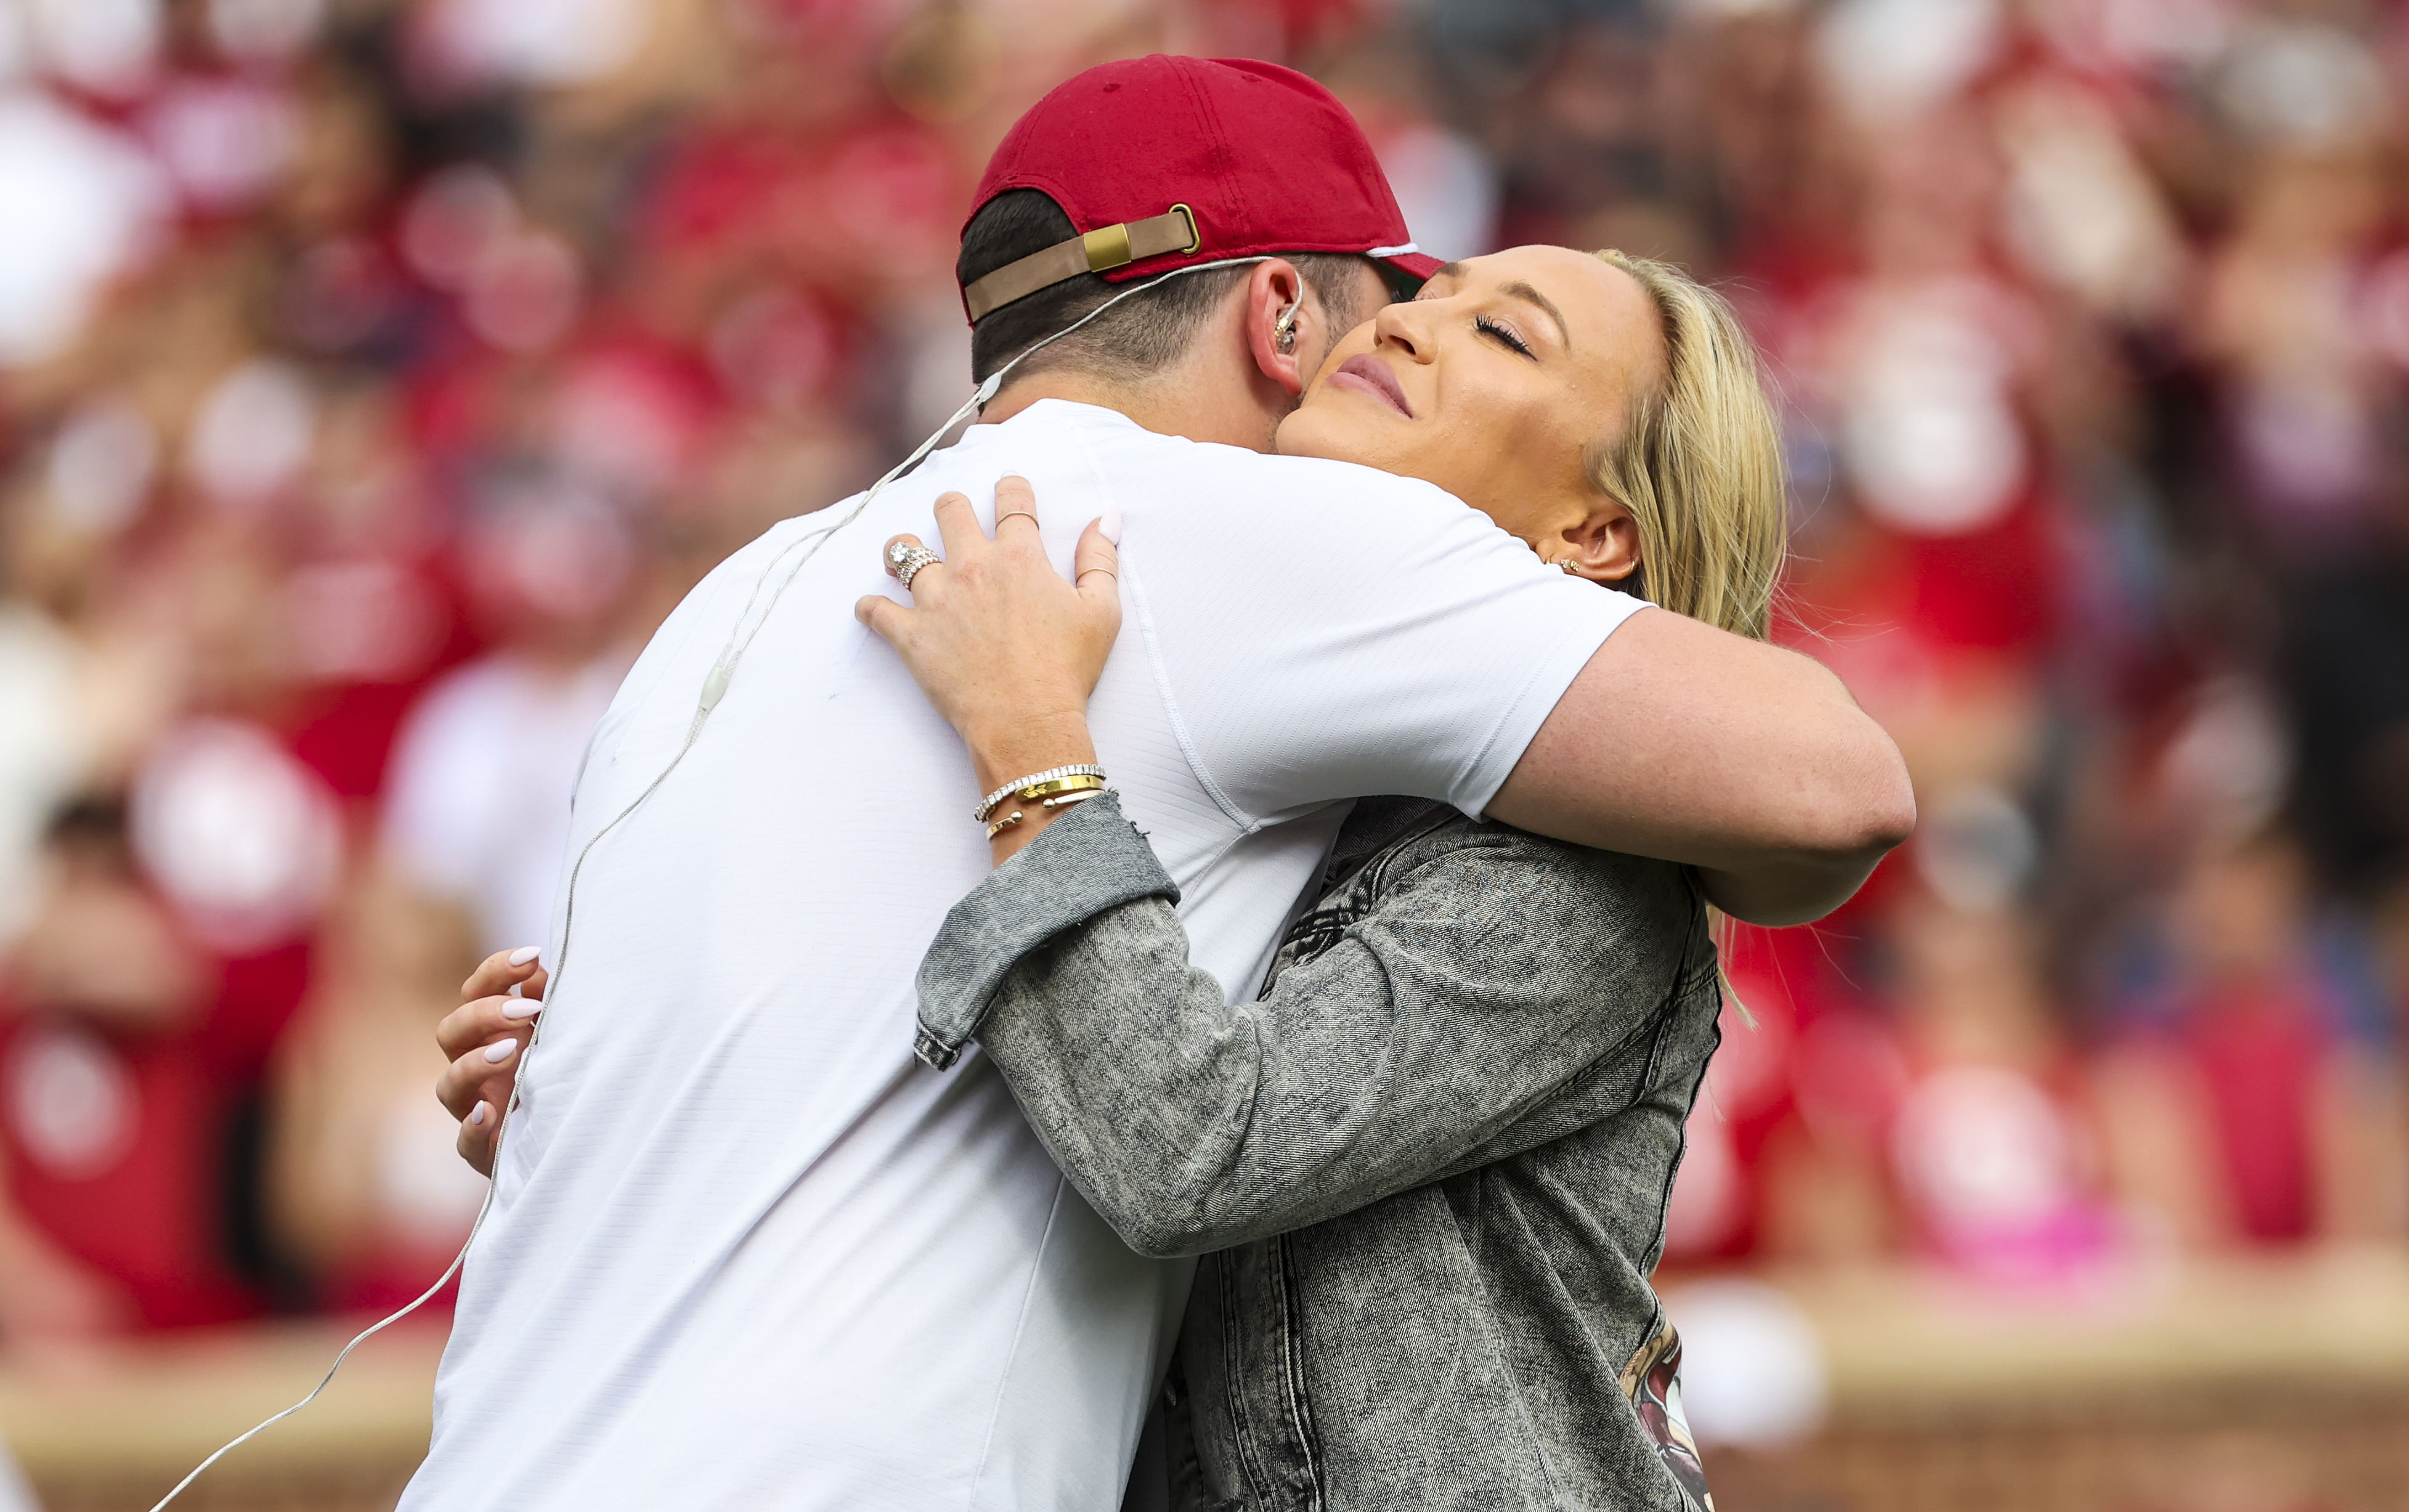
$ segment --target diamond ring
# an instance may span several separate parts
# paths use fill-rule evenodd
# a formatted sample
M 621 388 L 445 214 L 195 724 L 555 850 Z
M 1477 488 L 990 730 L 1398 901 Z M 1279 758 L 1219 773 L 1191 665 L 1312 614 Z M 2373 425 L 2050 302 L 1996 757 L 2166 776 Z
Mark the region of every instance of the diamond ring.
M 899 581 L 907 592 L 911 589 L 915 578 L 921 570 L 943 560 L 939 555 L 924 546 L 907 546 L 898 542 L 888 553 Z

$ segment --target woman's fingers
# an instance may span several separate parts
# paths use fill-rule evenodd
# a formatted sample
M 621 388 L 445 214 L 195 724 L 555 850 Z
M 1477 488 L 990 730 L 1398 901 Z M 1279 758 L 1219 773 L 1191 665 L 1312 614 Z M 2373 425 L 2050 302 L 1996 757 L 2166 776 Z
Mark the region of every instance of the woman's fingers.
M 869 595 L 858 600 L 855 612 L 856 619 L 891 644 L 902 645 L 901 638 L 912 612 L 882 595 Z
M 436 1035 L 437 1041 L 447 1060 L 454 1059 L 483 1040 L 476 1028 L 482 1021 L 481 1009 L 485 999 L 454 1009 L 438 1024 Z
M 497 953 L 484 960 L 463 985 L 464 1002 L 439 1024 L 436 1037 L 449 1063 L 438 1082 L 438 1100 L 461 1125 L 456 1148 L 466 1162 L 490 1177 L 500 1118 L 498 1111 L 508 1104 L 525 1045 L 530 1042 L 549 976 L 536 946 Z
M 983 530 L 969 497 L 956 490 L 940 496 L 931 507 L 945 548 L 941 560 L 922 568 L 905 586 L 916 590 L 945 581 L 925 577 L 929 571 L 943 574 L 946 561 L 972 561 L 1000 541 L 1018 549 L 1043 550 L 1033 486 L 1023 477 L 1009 475 L 999 479 L 995 491 L 996 534 L 992 541 Z M 914 610 L 879 594 L 858 598 L 854 613 L 858 621 L 901 650 L 908 650 L 904 638 L 912 632 Z M 916 535 L 904 532 L 889 538 L 881 547 L 882 568 L 889 576 L 902 581 L 897 556 L 925 544 Z M 930 607 L 935 602 L 916 591 L 916 602 Z M 1107 560 L 1106 570 L 1117 565 Z
M 998 481 L 995 491 L 995 540 L 1000 543 L 1008 540 L 1035 544 L 1041 540 L 1033 487 L 1026 479 L 1016 475 L 1007 475 Z
M 883 569 L 889 577 L 901 580 L 901 574 L 897 563 L 899 546 L 908 549 L 921 546 L 922 542 L 916 535 L 905 533 L 889 538 L 880 548 L 880 556 Z
M 541 1005 L 532 999 L 494 996 L 465 1003 L 449 1014 L 438 1026 L 437 1041 L 447 1059 L 454 1059 L 504 1037 L 527 1035 Z
M 470 1050 L 454 1059 L 438 1081 L 438 1100 L 460 1124 L 455 1148 L 462 1159 L 482 1174 L 491 1176 L 502 1115 L 514 1091 L 517 1072 L 531 1031 L 524 1023 L 520 1034 Z
M 540 1000 L 547 975 L 540 961 L 540 947 L 528 946 L 498 952 L 485 958 L 462 986 L 461 996 L 466 1001 L 505 993 L 513 986 L 519 986 L 524 997 Z
M 499 1124 L 499 1120 L 493 1104 L 480 1102 L 469 1116 L 462 1117 L 455 1147 L 460 1157 L 482 1175 L 491 1178 Z
M 1118 546 L 1105 532 L 1105 522 L 1101 519 L 1091 522 L 1083 532 L 1075 549 L 1074 575 L 1081 598 L 1100 613 L 1109 605 L 1110 615 L 1117 628 L 1119 613 Z
M 945 561 L 966 562 L 975 558 L 991 544 L 968 497 L 955 490 L 940 496 L 931 507 L 944 546 L 940 562 L 921 570 L 939 570 Z M 1021 544 L 1042 544 L 1033 486 L 1024 478 L 1009 474 L 999 480 L 995 493 L 995 541 Z M 916 536 L 905 532 L 890 538 L 881 548 L 882 566 L 888 575 L 902 580 L 897 565 L 898 550 L 921 547 L 924 543 Z M 857 608 L 857 617 L 874 627 L 865 602 Z
M 497 1108 L 506 1105 L 513 1088 L 526 1036 L 497 1041 L 454 1058 L 438 1081 L 438 1100 L 454 1117 L 467 1119 L 479 1102 L 486 1102 Z
M 450 1063 L 439 1078 L 437 1089 L 438 1102 L 455 1118 L 465 1118 L 480 1099 L 478 1087 L 483 1078 L 466 1064 L 468 1058 L 462 1057 Z
M 981 553 L 989 543 L 968 497 L 959 492 L 949 492 L 939 497 L 934 505 L 933 511 L 943 542 L 943 556 L 949 561 L 967 561 Z
M 914 595 L 916 603 L 923 602 L 941 581 L 946 562 L 931 554 L 907 574 L 903 565 L 916 553 L 925 549 L 917 536 L 907 533 L 891 537 L 880 552 L 885 571 Z M 862 604 L 857 604 L 857 617 L 870 624 Z

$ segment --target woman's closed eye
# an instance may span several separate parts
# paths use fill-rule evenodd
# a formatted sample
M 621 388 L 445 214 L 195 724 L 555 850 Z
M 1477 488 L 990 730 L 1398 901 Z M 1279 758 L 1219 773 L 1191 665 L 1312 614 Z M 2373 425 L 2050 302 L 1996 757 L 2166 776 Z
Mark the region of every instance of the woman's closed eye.
M 1475 319 L 1476 329 L 1522 356 L 1536 360 L 1536 355 L 1528 344 L 1507 325 L 1488 315 L 1480 315 Z

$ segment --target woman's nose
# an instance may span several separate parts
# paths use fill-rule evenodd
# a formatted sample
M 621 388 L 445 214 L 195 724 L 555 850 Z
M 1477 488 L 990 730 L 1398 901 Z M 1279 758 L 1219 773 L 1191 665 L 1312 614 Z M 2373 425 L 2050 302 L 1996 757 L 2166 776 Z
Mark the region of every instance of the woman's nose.
M 1416 301 L 1402 301 L 1383 307 L 1375 319 L 1375 346 L 1386 346 L 1418 361 L 1426 360 L 1432 349 L 1426 311 L 1418 309 Z

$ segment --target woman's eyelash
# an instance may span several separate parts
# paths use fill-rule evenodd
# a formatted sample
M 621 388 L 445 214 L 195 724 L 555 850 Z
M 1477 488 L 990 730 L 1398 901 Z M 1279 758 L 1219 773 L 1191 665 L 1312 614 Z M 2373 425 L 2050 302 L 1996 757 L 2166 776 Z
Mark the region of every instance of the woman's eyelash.
M 1476 317 L 1475 324 L 1477 329 L 1499 340 L 1519 353 L 1527 357 L 1533 355 L 1530 347 L 1509 328 L 1487 316 Z

